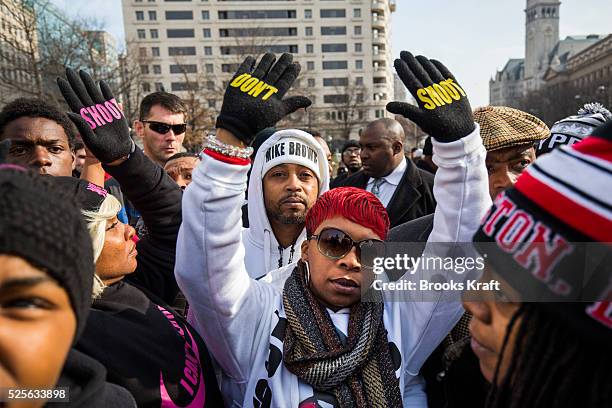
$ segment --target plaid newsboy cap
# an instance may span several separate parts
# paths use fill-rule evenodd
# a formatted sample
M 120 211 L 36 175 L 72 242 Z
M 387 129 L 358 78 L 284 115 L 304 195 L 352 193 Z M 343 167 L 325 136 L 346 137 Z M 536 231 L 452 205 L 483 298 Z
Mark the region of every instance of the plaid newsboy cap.
M 474 112 L 474 119 L 480 126 L 481 137 L 486 150 L 491 151 L 520 145 L 530 143 L 534 143 L 550 136 L 550 130 L 544 122 L 534 116 L 520 110 L 512 108 L 500 106 L 488 106 L 477 108 Z

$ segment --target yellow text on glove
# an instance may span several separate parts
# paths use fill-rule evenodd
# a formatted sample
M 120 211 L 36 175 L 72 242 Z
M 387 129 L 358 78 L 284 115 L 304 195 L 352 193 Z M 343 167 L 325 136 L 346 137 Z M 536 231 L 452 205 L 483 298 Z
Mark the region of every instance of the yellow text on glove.
M 274 94 L 278 92 L 278 88 L 268 84 L 261 80 L 252 76 L 251 74 L 245 73 L 235 78 L 229 85 L 233 87 L 238 88 L 243 92 L 255 98 L 259 97 L 261 93 L 267 90 L 265 94 L 262 98 L 264 101 L 270 98 Z
M 465 91 L 456 83 L 451 79 L 447 79 L 427 87 L 418 89 L 416 93 L 419 100 L 424 103 L 424 108 L 430 110 L 458 101 L 466 95 Z

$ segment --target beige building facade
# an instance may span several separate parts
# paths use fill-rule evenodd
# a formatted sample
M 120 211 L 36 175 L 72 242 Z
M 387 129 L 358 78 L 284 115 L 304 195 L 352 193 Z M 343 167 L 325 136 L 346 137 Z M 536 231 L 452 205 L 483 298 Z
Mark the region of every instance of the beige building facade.
M 394 99 L 394 87 L 391 45 L 391 15 L 396 6 L 394 0 L 281 0 L 277 1 L 169 0 L 122 0 L 126 41 L 148 62 L 142 67 L 143 79 L 140 85 L 145 93 L 161 89 L 185 96 L 191 87 L 197 87 L 202 98 L 212 111 L 219 110 L 222 90 L 240 61 L 247 55 L 260 55 L 267 51 L 278 53 L 291 52 L 303 68 L 295 91 L 308 95 L 314 102 L 306 114 L 300 115 L 292 125 L 320 130 L 328 138 L 357 137 L 358 131 L 369 121 L 389 115 L 385 109 L 386 103 Z
M 33 78 L 31 70 L 32 60 L 38 58 L 38 40 L 34 10 L 23 6 L 18 2 L 13 0 L 0 0 L 0 107 L 12 100 L 21 97 L 30 97 L 36 93 L 35 85 L 40 78 Z

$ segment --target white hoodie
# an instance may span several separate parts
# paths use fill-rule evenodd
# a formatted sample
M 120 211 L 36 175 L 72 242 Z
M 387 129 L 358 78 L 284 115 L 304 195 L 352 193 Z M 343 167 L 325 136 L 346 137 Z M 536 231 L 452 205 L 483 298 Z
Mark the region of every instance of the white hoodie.
M 244 265 L 245 248 L 242 242 L 240 219 L 248 166 L 231 165 L 206 156 L 194 173 L 193 180 L 183 196 L 183 221 L 178 238 L 175 274 L 179 285 L 190 305 L 190 322 L 204 339 L 210 352 L 223 370 L 221 386 L 227 406 L 285 407 L 290 408 L 305 406 L 314 399 L 321 401 L 320 395 L 286 368 L 282 359 L 285 319 L 281 288 L 268 283 L 250 279 Z M 430 242 L 470 242 L 482 218 L 491 205 L 485 161 L 486 154 L 477 126 L 473 133 L 453 143 L 434 143 L 434 160 L 439 167 L 435 180 L 434 193 L 438 202 Z M 398 301 L 385 291 L 383 321 L 398 365 L 396 370 L 404 405 L 411 406 L 414 387 L 420 396 L 422 386 L 417 375 L 423 363 L 456 323 L 464 311 L 459 301 Z M 329 315 L 337 328 L 347 334 L 348 315 L 345 309 Z M 425 254 L 432 249 L 428 244 Z
M 254 161 L 251 172 L 248 188 L 248 210 L 249 228 L 242 230 L 242 239 L 245 249 L 244 265 L 250 277 L 256 279 L 279 267 L 279 262 L 281 255 L 278 242 L 270 225 L 265 209 L 262 182 L 266 151 L 280 140 L 284 138 L 301 139 L 317 153 L 319 166 L 319 196 L 329 189 L 329 172 L 325 153 L 314 137 L 303 131 L 290 129 L 276 132 L 262 144 Z M 305 227 L 296 241 L 292 258 L 292 262 L 296 262 L 301 257 L 301 244 L 306 238 Z M 289 264 L 290 248 L 286 248 L 282 252 L 281 266 Z

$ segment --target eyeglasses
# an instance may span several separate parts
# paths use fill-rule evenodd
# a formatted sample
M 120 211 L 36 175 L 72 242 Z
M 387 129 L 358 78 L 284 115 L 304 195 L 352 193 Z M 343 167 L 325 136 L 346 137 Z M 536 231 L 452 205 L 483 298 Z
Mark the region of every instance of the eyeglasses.
M 349 156 L 355 155 L 358 156 L 360 155 L 361 149 L 356 147 L 352 147 L 354 148 L 349 148 L 344 151 L 344 154 L 346 154 Z
M 141 120 L 142 123 L 148 123 L 150 129 L 157 133 L 162 134 L 166 134 L 172 129 L 175 135 L 181 134 L 185 133 L 187 125 L 186 123 L 172 125 L 161 122 L 153 121 Z
M 317 247 L 320 253 L 331 259 L 340 259 L 347 255 L 355 246 L 361 263 L 364 267 L 374 267 L 374 258 L 384 257 L 386 250 L 384 241 L 376 239 L 368 239 L 355 242 L 348 234 L 336 228 L 325 228 L 317 235 L 313 235 L 308 239 L 317 239 Z

